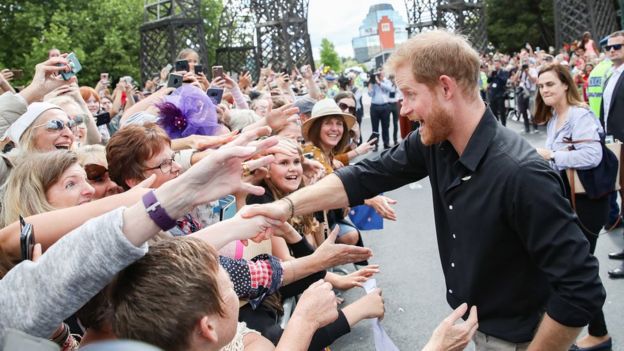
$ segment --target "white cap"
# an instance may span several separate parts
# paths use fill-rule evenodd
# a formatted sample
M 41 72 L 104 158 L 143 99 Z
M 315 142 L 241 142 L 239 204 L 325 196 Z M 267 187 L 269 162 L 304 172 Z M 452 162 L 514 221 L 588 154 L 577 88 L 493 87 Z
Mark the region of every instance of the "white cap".
M 38 117 L 46 111 L 52 109 L 57 109 L 62 110 L 59 106 L 52 104 L 44 102 L 36 102 L 29 105 L 26 112 L 15 121 L 6 131 L 2 138 L 3 142 L 7 137 L 17 146 L 19 146 L 19 140 L 25 131 L 25 130 L 29 128 Z

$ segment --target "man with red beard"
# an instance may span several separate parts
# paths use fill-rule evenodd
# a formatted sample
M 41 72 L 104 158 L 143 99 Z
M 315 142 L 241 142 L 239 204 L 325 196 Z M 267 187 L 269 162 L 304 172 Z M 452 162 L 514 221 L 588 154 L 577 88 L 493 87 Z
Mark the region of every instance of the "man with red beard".
M 562 180 L 522 137 L 500 125 L 479 96 L 479 56 L 464 37 L 443 31 L 433 31 L 416 35 L 398 48 L 387 63 L 387 69 L 396 76 L 396 84 L 404 96 L 401 114 L 421 123 L 419 130 L 376 158 L 343 168 L 312 186 L 306 187 L 276 202 L 249 211 L 282 220 L 319 210 L 358 205 L 365 199 L 419 180 L 428 176 L 431 182 L 438 244 L 447 290 L 447 302 L 454 308 L 465 302 L 479 309 L 479 327 L 474 339 L 478 350 L 567 350 L 581 330 L 601 307 L 605 298 L 605 291 L 598 275 L 598 262 L 589 252 L 589 244 L 579 228 L 564 191 Z

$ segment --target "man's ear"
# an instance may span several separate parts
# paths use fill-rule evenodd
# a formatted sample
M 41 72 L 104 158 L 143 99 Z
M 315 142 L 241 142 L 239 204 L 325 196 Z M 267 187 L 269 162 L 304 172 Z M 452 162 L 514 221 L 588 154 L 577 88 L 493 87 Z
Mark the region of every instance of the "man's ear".
M 443 95 L 445 99 L 449 99 L 453 97 L 454 96 L 457 89 L 458 88 L 457 83 L 454 79 L 446 75 L 441 75 L 439 78 L 440 87 L 442 88 Z
M 209 342 L 213 344 L 217 344 L 219 339 L 216 329 L 217 319 L 213 317 L 209 316 L 203 316 L 198 322 L 197 328 L 199 332 L 199 334 Z

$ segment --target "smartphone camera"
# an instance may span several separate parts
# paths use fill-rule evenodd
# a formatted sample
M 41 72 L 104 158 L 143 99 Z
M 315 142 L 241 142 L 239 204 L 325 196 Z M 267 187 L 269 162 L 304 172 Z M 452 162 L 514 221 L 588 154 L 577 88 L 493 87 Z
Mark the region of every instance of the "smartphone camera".
M 182 85 L 183 81 L 183 76 L 179 74 L 171 73 L 168 77 L 167 87 L 176 88 L 180 87 Z
M 33 226 L 30 224 L 25 222 L 24 218 L 20 215 L 19 217 L 21 229 L 20 236 L 20 242 L 21 256 L 22 260 L 32 260 L 32 256 L 35 243 L 35 239 L 34 235 Z
M 190 71 L 189 64 L 187 60 L 179 60 L 175 62 L 175 70 L 176 72 L 183 71 L 188 72 Z
M 60 74 L 64 80 L 68 80 L 73 77 L 80 71 L 81 71 L 82 67 L 79 61 L 74 53 L 70 53 L 66 58 L 68 62 L 68 66 L 70 67 L 70 71 L 68 72 L 64 71 L 60 72 Z M 59 66 L 63 66 L 63 64 L 59 64 Z

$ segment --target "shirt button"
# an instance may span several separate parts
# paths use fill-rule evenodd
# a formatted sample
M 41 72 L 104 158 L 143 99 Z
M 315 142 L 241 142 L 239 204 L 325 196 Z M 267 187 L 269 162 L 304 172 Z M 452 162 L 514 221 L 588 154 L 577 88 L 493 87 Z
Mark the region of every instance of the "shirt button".
M 453 239 L 456 239 L 456 235 L 454 234 L 452 234 Z
M 450 289 L 447 291 L 451 294 L 453 294 L 453 293 L 452 289 Z
M 449 207 L 449 210 L 453 210 L 453 205 L 449 205 L 448 209 Z
M 455 267 L 455 264 L 453 263 L 451 263 L 451 267 Z

